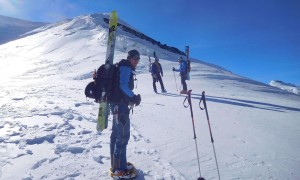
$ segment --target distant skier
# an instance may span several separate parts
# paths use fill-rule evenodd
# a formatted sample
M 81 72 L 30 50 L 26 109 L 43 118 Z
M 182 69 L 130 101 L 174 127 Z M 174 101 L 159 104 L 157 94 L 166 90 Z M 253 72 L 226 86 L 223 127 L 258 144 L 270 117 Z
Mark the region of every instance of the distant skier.
M 179 69 L 175 69 L 175 68 L 174 66 L 172 70 L 178 72 L 180 72 L 181 79 L 181 83 L 183 87 L 183 90 L 179 93 L 182 94 L 186 94 L 188 93 L 187 89 L 187 85 L 186 82 L 188 73 L 187 68 L 187 62 L 182 59 L 184 58 L 180 57 L 178 59 L 179 65 Z
M 133 165 L 127 161 L 126 151 L 128 142 L 130 137 L 130 121 L 129 116 L 130 110 L 128 106 L 133 105 L 138 106 L 141 101 L 140 95 L 136 95 L 133 93 L 134 83 L 133 73 L 136 67 L 139 62 L 140 56 L 139 52 L 136 50 L 130 50 L 126 60 L 124 59 L 119 62 L 119 81 L 117 81 L 119 84 L 119 93 L 113 94 L 117 99 L 116 103 L 112 103 L 111 106 L 113 114 L 113 119 L 112 132 L 110 138 L 111 139 L 110 143 L 111 165 L 111 177 L 115 179 L 127 179 L 132 178 L 136 176 L 136 172 Z
M 162 93 L 166 93 L 167 92 L 165 88 L 162 80 L 163 72 L 161 64 L 159 62 L 159 58 L 157 57 L 155 57 L 155 61 L 156 62 L 152 63 L 151 70 L 151 72 L 153 80 L 153 88 L 155 93 L 157 93 L 156 82 L 159 81 L 161 87 L 161 91 Z

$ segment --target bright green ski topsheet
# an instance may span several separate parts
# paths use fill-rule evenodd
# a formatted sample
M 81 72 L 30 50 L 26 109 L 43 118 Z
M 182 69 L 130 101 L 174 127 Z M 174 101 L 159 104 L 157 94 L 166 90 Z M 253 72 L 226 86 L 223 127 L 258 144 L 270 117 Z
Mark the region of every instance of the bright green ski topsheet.
M 116 33 L 118 21 L 118 19 L 116 11 L 112 11 L 109 21 L 109 30 L 107 48 L 106 59 L 105 63 L 112 64 L 113 64 L 114 55 L 115 43 L 116 37 Z M 108 124 L 108 120 L 109 108 L 108 102 L 104 99 L 102 99 L 99 108 L 97 124 L 97 131 L 101 132 L 102 131 L 107 128 Z

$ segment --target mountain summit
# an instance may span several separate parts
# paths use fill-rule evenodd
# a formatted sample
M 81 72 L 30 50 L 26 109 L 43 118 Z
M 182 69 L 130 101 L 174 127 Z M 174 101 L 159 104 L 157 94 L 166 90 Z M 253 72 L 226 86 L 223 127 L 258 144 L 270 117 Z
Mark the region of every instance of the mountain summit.
M 1 28 L 3 32 L 4 36 L 0 39 L 0 44 L 3 43 L 20 38 L 22 36 L 26 36 L 34 34 L 42 31 L 49 30 L 57 28 L 62 28 L 63 30 L 71 32 L 85 30 L 102 30 L 108 28 L 108 23 L 109 13 L 104 13 L 102 14 L 95 14 L 79 16 L 72 19 L 68 19 L 52 24 L 31 22 L 23 20 L 1 16 L 0 15 Z M 121 19 L 119 24 L 118 22 L 119 30 L 119 36 L 125 35 L 129 35 L 135 38 L 142 40 L 147 41 L 154 45 L 159 47 L 159 49 L 163 49 L 180 55 L 185 55 L 183 52 L 174 47 L 171 47 L 165 44 L 161 44 L 160 42 L 153 39 L 138 31 L 123 21 Z M 119 47 L 121 50 L 127 47 Z M 144 52 L 149 54 L 149 52 Z

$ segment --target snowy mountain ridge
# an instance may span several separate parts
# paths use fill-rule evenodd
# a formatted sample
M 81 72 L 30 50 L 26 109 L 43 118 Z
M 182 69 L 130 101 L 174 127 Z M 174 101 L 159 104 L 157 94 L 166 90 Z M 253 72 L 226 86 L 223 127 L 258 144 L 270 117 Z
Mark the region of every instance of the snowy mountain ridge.
M 110 157 L 109 153 L 111 118 L 107 129 L 100 133 L 96 132 L 98 105 L 84 96 L 84 88 L 92 79 L 92 71 L 105 62 L 107 33 L 107 26 L 106 22 L 96 23 L 85 15 L 73 19 L 48 25 L 23 38 L 0 45 L 0 57 L 1 61 L 0 72 L 0 180 L 13 179 L 92 179 L 109 179 Z M 299 158 L 300 144 L 298 140 L 300 133 L 300 97 L 256 81 L 236 75 L 218 66 L 196 60 L 192 62 L 191 80 L 187 82 L 188 88 L 192 90 L 192 99 L 200 162 L 202 176 L 208 179 L 218 179 L 216 167 L 205 113 L 198 108 L 202 91 L 206 92 L 208 110 L 220 171 L 221 179 L 300 179 Z M 140 173 L 136 180 L 151 179 L 197 179 L 199 176 L 190 110 L 183 107 L 184 95 L 180 95 L 180 77 L 170 69 L 178 66 L 177 59 L 179 55 L 162 48 L 119 28 L 114 61 L 116 62 L 127 56 L 127 50 L 138 49 L 142 54 L 137 70 L 135 94 L 141 94 L 142 100 L 141 104 L 133 109 L 131 115 L 131 133 L 127 151 L 129 161 L 134 163 Z M 163 81 L 168 93 L 154 94 L 152 84 L 152 78 L 148 71 L 149 57 L 154 50 L 159 57 L 164 71 Z
M 274 87 L 276 87 L 283 90 L 299 95 L 300 95 L 300 87 L 298 87 L 295 85 L 290 83 L 286 83 L 282 81 L 276 80 L 272 80 L 269 84 Z
M 0 15 L 0 44 L 3 44 L 8 42 L 25 36 L 25 33 L 34 29 L 45 25 L 49 23 L 37 22 L 32 22 L 4 16 Z
M 105 13 L 99 14 L 95 14 L 78 16 L 72 19 L 66 19 L 52 24 L 40 23 L 36 26 L 34 27 L 42 26 L 36 29 L 31 27 L 31 26 L 36 23 L 30 23 L 27 21 L 12 18 L 10 19 L 7 18 L 2 20 L 4 22 L 1 24 L 8 25 L 6 21 L 10 21 L 9 25 L 10 24 L 15 24 L 14 28 L 18 28 L 23 31 L 21 32 L 27 32 L 23 34 L 26 35 L 30 35 L 49 29 L 65 24 L 66 25 L 65 30 L 71 30 L 73 29 L 74 31 L 81 30 L 86 30 L 90 29 L 90 30 L 101 27 L 107 28 L 108 27 L 108 23 L 109 13 Z M 149 41 L 153 44 L 157 45 L 161 48 L 181 55 L 185 55 L 185 53 L 181 51 L 176 48 L 165 45 L 167 44 L 162 44 L 159 42 L 145 35 L 129 25 L 124 21 L 123 22 L 120 18 L 118 25 L 122 30 L 142 39 Z M 25 23 L 22 23 L 23 28 L 19 28 L 19 24 L 24 21 L 29 25 L 25 26 Z M 28 32 L 28 29 L 35 29 L 33 30 Z M 12 37 L 13 38 L 11 39 L 16 39 L 19 37 Z M 11 36 L 15 35 L 11 34 Z

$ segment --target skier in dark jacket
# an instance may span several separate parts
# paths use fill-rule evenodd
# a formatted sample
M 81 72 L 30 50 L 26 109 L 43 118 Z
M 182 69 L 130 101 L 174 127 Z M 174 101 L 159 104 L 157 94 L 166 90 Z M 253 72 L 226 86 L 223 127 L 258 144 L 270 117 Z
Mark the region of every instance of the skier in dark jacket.
M 176 70 L 174 66 L 172 70 L 178 72 L 180 72 L 181 79 L 181 83 L 183 87 L 183 90 L 179 93 L 182 94 L 187 94 L 188 90 L 187 92 L 187 86 L 186 82 L 188 74 L 187 67 L 187 62 L 182 59 L 184 58 L 180 57 L 178 59 L 179 64 L 179 68 L 177 69 Z
M 155 61 L 156 62 L 152 63 L 151 69 L 151 73 L 153 80 L 153 88 L 155 93 L 157 93 L 156 82 L 159 81 L 161 87 L 161 91 L 162 93 L 166 93 L 168 91 L 166 91 L 162 80 L 163 72 L 161 64 L 159 62 L 159 58 L 157 57 L 155 57 Z
M 112 168 L 111 171 L 112 172 L 111 176 L 116 179 L 121 178 L 127 179 L 129 178 L 136 177 L 132 170 L 133 166 L 131 163 L 128 163 L 126 153 L 127 146 L 130 136 L 130 121 L 129 114 L 130 110 L 128 106 L 138 106 L 141 101 L 140 95 L 135 95 L 132 91 L 134 87 L 134 77 L 133 79 L 135 69 L 138 63 L 140 58 L 140 53 L 136 50 L 130 50 L 126 60 L 124 59 L 119 62 L 119 95 L 115 94 L 118 98 L 117 102 L 111 104 L 111 108 L 113 113 L 113 121 L 110 145 L 111 163 Z

